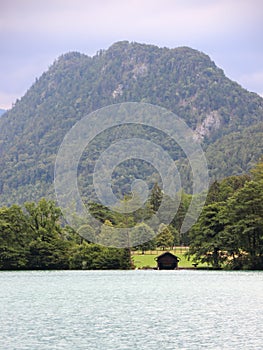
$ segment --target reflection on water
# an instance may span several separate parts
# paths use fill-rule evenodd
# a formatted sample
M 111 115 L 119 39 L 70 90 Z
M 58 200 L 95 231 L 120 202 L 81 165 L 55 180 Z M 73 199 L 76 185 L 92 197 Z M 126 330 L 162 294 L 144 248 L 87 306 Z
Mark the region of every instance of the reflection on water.
M 60 349 L 122 350 L 203 349 L 261 349 L 263 342 L 262 330 L 263 318 L 263 272 L 241 272 L 195 271 L 177 270 L 179 271 L 70 271 L 0 272 L 0 349 L 8 350 L 21 349 L 25 350 Z

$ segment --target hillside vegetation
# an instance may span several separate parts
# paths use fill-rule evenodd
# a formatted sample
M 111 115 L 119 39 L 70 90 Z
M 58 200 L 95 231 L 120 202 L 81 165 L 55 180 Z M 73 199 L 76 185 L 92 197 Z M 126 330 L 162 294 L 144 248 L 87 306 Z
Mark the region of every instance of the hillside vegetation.
M 54 163 L 58 149 L 65 135 L 76 122 L 89 113 L 104 106 L 127 101 L 144 102 L 164 107 L 181 117 L 195 132 L 195 139 L 202 143 L 207 155 L 210 173 L 215 178 L 219 179 L 229 175 L 237 175 L 245 172 L 258 161 L 263 149 L 263 98 L 246 90 L 226 77 L 223 71 L 205 54 L 187 47 L 171 49 L 123 41 L 113 44 L 108 50 L 100 51 L 92 57 L 75 52 L 65 54 L 59 57 L 42 76 L 38 79 L 21 99 L 0 119 L 0 182 L 1 204 L 22 203 L 27 200 L 36 200 L 44 196 L 53 198 Z M 138 176 L 138 168 L 149 179 L 151 170 L 148 165 L 131 164 L 135 176 Z M 124 176 L 127 171 L 127 166 L 123 166 L 116 175 L 116 182 Z M 80 170 L 80 178 L 85 178 L 85 160 Z M 180 152 L 175 152 L 174 160 L 183 161 Z M 118 133 L 113 131 L 110 135 L 118 139 Z M 98 143 L 94 148 L 94 152 L 98 152 Z M 190 188 L 189 183 L 185 183 L 185 189 Z M 106 133 L 102 143 L 108 138 Z M 96 160 L 92 153 L 90 159 Z M 84 187 L 89 185 L 80 181 Z

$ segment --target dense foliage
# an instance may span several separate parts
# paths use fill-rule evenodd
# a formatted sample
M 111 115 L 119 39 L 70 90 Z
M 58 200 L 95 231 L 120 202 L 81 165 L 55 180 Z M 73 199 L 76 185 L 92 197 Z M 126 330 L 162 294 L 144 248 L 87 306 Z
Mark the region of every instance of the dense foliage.
M 194 257 L 195 262 L 206 262 L 210 264 L 215 268 L 219 268 L 223 267 L 233 269 L 263 269 L 263 162 L 260 162 L 251 172 L 251 177 L 245 176 L 235 176 L 224 179 L 222 182 L 215 182 L 211 187 L 207 202 L 198 221 L 191 230 L 189 235 L 190 241 L 190 249 L 188 255 Z
M 0 270 L 41 269 L 127 269 L 131 268 L 130 256 L 126 249 L 109 248 L 96 244 L 90 244 L 69 227 L 62 227 L 60 209 L 56 207 L 52 201 L 42 199 L 37 203 L 29 202 L 25 203 L 24 208 L 13 204 L 10 208 L 4 207 L 0 209 Z
M 146 102 L 165 107 L 184 119 L 195 132 L 196 136 L 207 150 L 208 164 L 213 178 L 220 179 L 227 175 L 240 174 L 249 169 L 259 157 L 263 146 L 262 129 L 263 105 L 262 98 L 241 88 L 238 84 L 226 78 L 223 72 L 205 54 L 186 47 L 171 49 L 135 43 L 119 42 L 111 46 L 108 50 L 99 52 L 93 57 L 74 52 L 63 55 L 39 78 L 27 92 L 0 120 L 0 184 L 1 204 L 21 203 L 47 197 L 52 199 L 54 166 L 56 154 L 65 134 L 79 119 L 98 108 L 112 104 L 127 101 Z M 139 168 L 148 180 L 151 173 L 150 165 L 134 163 L 129 166 L 137 177 Z M 88 178 L 85 174 L 89 164 L 83 160 L 79 175 L 79 182 L 85 194 L 87 184 L 82 180 Z M 96 159 L 96 153 L 107 146 L 108 134 L 100 139 L 100 148 L 95 147 L 90 157 L 91 167 Z M 118 188 L 123 185 L 126 191 L 127 184 L 124 179 L 128 170 L 127 164 L 119 169 L 116 180 L 121 182 Z M 182 156 L 181 152 L 175 151 L 174 158 L 180 161 Z M 184 189 L 189 190 L 189 180 L 186 175 Z M 118 138 L 118 130 L 111 132 L 112 138 Z M 166 140 L 168 149 L 171 143 Z
M 155 213 L 159 208 L 162 192 L 156 183 L 144 208 L 129 214 L 123 214 L 116 211 L 111 211 L 107 208 L 96 203 L 89 204 L 92 215 L 102 223 L 94 226 L 92 222 L 83 222 L 83 219 L 76 217 L 76 223 L 78 220 L 78 229 L 65 225 L 61 211 L 52 201 L 42 198 L 38 203 L 32 202 L 25 202 L 23 207 L 15 205 L 0 208 L 0 269 L 4 270 L 21 269 L 128 269 L 133 267 L 131 256 L 131 249 L 146 251 L 158 247 L 169 248 L 179 243 L 179 234 L 174 225 L 180 226 L 180 215 L 185 215 L 182 210 L 174 219 L 174 223 L 168 226 L 161 223 L 156 225 L 156 232 L 143 221 Z M 131 228 L 130 233 L 119 235 L 113 228 Z M 125 248 L 115 248 L 121 246 Z

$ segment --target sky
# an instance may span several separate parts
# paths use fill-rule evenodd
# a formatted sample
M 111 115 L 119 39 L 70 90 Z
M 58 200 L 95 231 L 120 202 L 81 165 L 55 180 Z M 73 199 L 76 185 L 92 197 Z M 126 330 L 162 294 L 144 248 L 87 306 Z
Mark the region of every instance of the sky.
M 9 109 L 15 101 L 23 96 L 38 77 L 50 67 L 57 57 L 66 52 L 77 51 L 91 56 L 101 49 L 106 49 L 117 41 L 126 40 L 172 48 L 183 46 L 188 46 L 208 54 L 217 65 L 222 68 L 227 76 L 236 81 L 245 88 L 263 96 L 263 0 L 258 0 L 0 0 L 0 108 Z

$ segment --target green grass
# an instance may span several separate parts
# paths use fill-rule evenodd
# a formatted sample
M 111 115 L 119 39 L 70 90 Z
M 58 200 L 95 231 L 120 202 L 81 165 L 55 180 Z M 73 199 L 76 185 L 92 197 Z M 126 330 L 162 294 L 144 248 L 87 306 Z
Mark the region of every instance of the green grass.
M 163 251 L 148 251 L 144 253 L 146 254 L 141 254 L 141 252 L 133 252 L 132 255 L 135 267 L 138 268 L 147 268 L 145 267 L 153 268 L 157 266 L 157 264 L 155 258 L 163 253 Z M 170 250 L 170 252 L 174 254 L 180 258 L 178 265 L 179 268 L 192 268 L 193 264 L 192 260 L 188 261 L 184 254 L 186 251 L 183 247 L 183 249 L 179 248 L 178 250 Z M 204 264 L 198 264 L 198 267 L 205 267 L 208 265 Z

